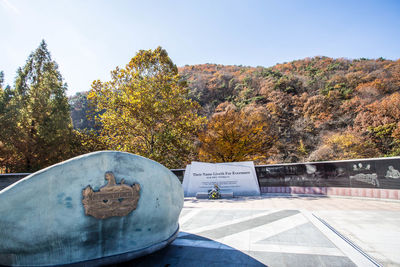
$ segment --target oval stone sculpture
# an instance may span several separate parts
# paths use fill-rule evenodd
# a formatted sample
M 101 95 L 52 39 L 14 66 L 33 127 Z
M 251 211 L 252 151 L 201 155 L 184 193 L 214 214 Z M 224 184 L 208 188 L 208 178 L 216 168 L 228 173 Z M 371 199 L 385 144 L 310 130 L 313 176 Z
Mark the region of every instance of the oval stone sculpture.
M 124 261 L 153 252 L 165 246 L 174 240 L 178 232 L 178 218 L 183 205 L 183 190 L 178 178 L 169 170 L 157 162 L 129 153 L 113 151 L 101 151 L 80 156 L 52 166 L 37 172 L 0 191 L 0 265 L 19 266 L 33 265 L 37 266 L 71 264 L 80 265 L 83 261 L 87 265 L 107 264 Z

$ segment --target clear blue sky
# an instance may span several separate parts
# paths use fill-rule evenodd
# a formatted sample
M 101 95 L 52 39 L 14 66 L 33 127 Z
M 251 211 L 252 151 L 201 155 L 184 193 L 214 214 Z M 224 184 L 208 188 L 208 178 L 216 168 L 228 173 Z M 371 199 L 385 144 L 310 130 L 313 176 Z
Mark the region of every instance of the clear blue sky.
M 13 85 L 17 67 L 23 66 L 29 54 L 39 46 L 41 40 L 45 39 L 53 58 L 59 65 L 60 70 L 68 86 L 68 96 L 76 92 L 89 90 L 91 82 L 96 79 L 104 81 L 109 79 L 111 70 L 118 66 L 125 66 L 138 50 L 155 48 L 160 45 L 167 50 L 174 63 L 180 66 L 191 64 L 211 63 L 256 66 L 271 66 L 275 64 L 318 55 L 333 57 L 360 58 L 359 57 L 400 59 L 400 1 L 368 0 L 355 1 L 325 0 L 308 1 L 304 0 L 293 1 L 213 0 L 152 1 L 148 0 L 133 1 L 103 0 L 0 0 L 0 19 L 1 31 L 0 54 L 0 70 L 4 71 L 7 84 Z

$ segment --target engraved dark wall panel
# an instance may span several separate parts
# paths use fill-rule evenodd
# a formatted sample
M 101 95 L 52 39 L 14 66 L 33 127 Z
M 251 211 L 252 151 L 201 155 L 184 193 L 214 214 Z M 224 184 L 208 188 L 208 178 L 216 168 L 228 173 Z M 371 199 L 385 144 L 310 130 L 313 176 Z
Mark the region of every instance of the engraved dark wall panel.
M 185 169 L 172 169 L 171 171 L 177 176 L 181 183 L 183 182 L 184 172 L 185 174 Z
M 13 173 L 11 174 L 0 174 L 0 190 L 1 190 L 14 183 L 25 177 L 31 173 Z
M 343 187 L 366 188 L 400 189 L 400 157 L 388 158 L 359 160 L 343 161 L 319 162 L 292 164 L 283 164 L 260 166 L 255 166 L 260 187 L 287 186 L 320 187 Z
M 392 158 L 366 159 L 343 161 L 319 162 L 288 164 L 282 164 L 259 166 L 255 167 L 260 187 L 287 186 L 320 187 L 343 187 L 366 188 L 400 189 L 400 157 L 394 157 Z M 21 174 L 14 176 L 11 174 L 0 175 L 0 190 L 8 185 L 17 181 L 29 174 Z M 172 171 L 182 183 L 185 169 L 173 169 Z

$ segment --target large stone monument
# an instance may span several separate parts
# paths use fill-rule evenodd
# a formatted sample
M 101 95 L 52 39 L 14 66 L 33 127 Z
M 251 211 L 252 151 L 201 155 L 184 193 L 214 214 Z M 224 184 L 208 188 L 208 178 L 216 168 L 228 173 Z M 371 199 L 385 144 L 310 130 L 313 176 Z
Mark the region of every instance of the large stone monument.
M 215 184 L 219 186 L 220 189 L 224 191 L 228 190 L 232 192 L 234 196 L 255 196 L 260 195 L 260 190 L 255 170 L 254 163 L 250 161 L 245 162 L 219 163 L 213 163 L 193 162 L 186 167 L 183 183 L 184 192 L 185 196 L 190 197 L 196 196 L 199 193 L 205 193 L 213 188 Z
M 0 265 L 23 266 L 37 266 L 71 264 L 107 264 L 124 261 L 152 252 L 165 246 L 174 240 L 178 231 L 178 218 L 183 205 L 183 192 L 180 182 L 174 174 L 163 166 L 151 160 L 127 153 L 112 151 L 103 151 L 83 155 L 39 171 L 0 191 Z

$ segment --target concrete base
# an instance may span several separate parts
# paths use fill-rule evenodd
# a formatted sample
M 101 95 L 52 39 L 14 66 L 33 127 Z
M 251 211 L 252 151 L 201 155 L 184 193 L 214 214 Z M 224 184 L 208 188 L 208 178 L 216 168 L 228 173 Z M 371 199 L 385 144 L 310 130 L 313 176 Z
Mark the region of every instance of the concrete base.
M 208 192 L 197 192 L 196 194 L 196 198 L 199 199 L 208 199 Z
M 233 198 L 233 191 L 229 190 L 220 190 L 221 199 L 222 198 L 226 199 Z M 196 198 L 199 199 L 208 199 L 208 192 L 197 192 L 196 194 Z
M 222 190 L 220 191 L 221 197 L 222 198 L 233 198 L 233 191 L 229 190 Z

